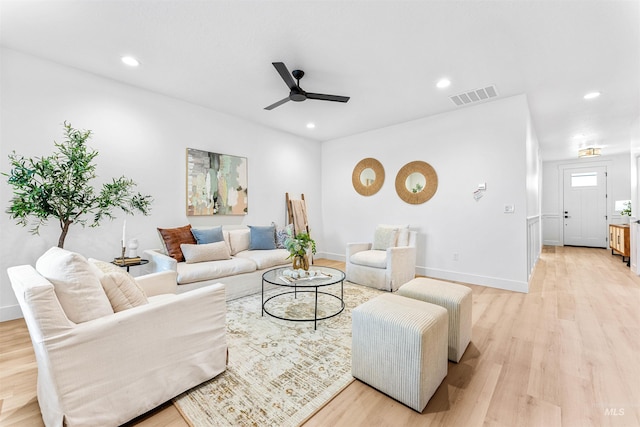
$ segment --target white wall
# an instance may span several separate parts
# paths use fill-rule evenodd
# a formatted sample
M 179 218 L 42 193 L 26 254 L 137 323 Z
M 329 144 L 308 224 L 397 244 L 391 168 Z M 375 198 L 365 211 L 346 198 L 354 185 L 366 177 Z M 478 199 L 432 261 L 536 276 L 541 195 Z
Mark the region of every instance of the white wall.
M 266 225 L 274 221 L 281 225 L 285 222 L 285 191 L 297 198 L 304 192 L 308 203 L 310 222 L 315 236 L 322 236 L 320 176 L 320 144 L 254 124 L 171 98 L 148 92 L 6 49 L 1 49 L 0 172 L 9 172 L 8 154 L 13 150 L 27 157 L 49 155 L 53 150 L 53 140 L 62 141 L 62 123 L 69 120 L 74 127 L 93 130 L 94 134 L 88 145 L 101 153 L 96 159 L 100 183 L 123 174 L 139 183 L 138 190 L 154 197 L 151 216 L 127 216 L 128 236 L 139 238 L 140 251 L 160 245 L 155 227 L 173 227 L 191 223 L 195 226 L 226 224 L 249 224 Z M 249 169 L 249 214 L 245 216 L 187 217 L 185 211 L 185 171 L 187 147 L 247 157 Z M 22 264 L 34 264 L 39 255 L 57 243 L 60 230 L 55 220 L 41 229 L 41 236 L 32 236 L 26 228 L 18 226 L 4 213 L 11 198 L 11 187 L 2 179 L 0 186 L 0 201 L 3 212 L 0 216 L 0 321 L 21 316 L 6 273 L 6 267 Z M 64 247 L 92 257 L 108 260 L 118 255 L 124 216 L 116 210 L 117 221 L 105 222 L 98 228 L 71 227 Z
M 537 152 L 537 144 L 529 126 L 529 112 L 525 95 L 520 95 L 323 143 L 322 154 L 322 209 L 325 228 L 323 256 L 344 261 L 346 242 L 371 241 L 376 225 L 380 223 L 394 224 L 407 223 L 419 232 L 417 258 L 418 274 L 520 291 L 528 290 L 527 253 L 527 213 L 539 210 L 527 207 L 528 199 L 537 200 L 535 163 L 528 166 L 526 148 L 529 137 L 531 152 Z M 415 160 L 422 160 L 432 165 L 438 174 L 439 186 L 433 198 L 424 204 L 411 206 L 402 201 L 395 192 L 395 177 L 402 165 Z M 374 157 L 384 165 L 386 177 L 384 185 L 378 193 L 369 197 L 360 196 L 351 186 L 351 174 L 357 163 L 364 157 Z M 477 202 L 472 196 L 479 184 L 486 182 L 487 188 L 484 197 Z M 505 204 L 515 204 L 515 213 L 503 213 Z M 454 254 L 458 254 L 458 260 L 454 262 Z M 528 185 L 528 172 L 532 181 Z
M 631 248 L 630 266 L 632 271 L 640 276 L 640 260 L 638 256 L 640 253 L 640 242 L 638 238 L 640 234 L 640 226 L 637 222 L 640 218 L 640 214 L 638 208 L 640 201 L 640 173 L 639 169 L 640 159 L 640 116 L 633 121 L 630 130 L 630 154 L 629 158 L 630 162 L 630 189 L 632 209 L 632 215 L 630 219 L 633 224 L 630 229 L 630 244 Z
M 536 264 L 542 249 L 541 222 L 541 198 L 540 191 L 542 179 L 541 176 L 541 162 L 539 144 L 535 130 L 533 126 L 531 115 L 527 114 L 527 121 L 526 148 L 526 177 L 527 199 L 527 280 L 533 274 L 533 270 Z
M 640 156 L 640 116 L 632 124 L 630 130 L 630 180 L 631 190 L 630 190 L 632 206 L 632 215 L 635 217 L 640 217 L 640 213 L 638 210 L 638 203 L 640 203 L 640 187 L 639 183 L 640 173 L 638 169 L 638 163 Z
M 542 173 L 543 182 L 542 193 L 542 217 L 543 245 L 563 246 L 563 211 L 562 188 L 563 170 L 567 168 L 582 167 L 586 165 L 607 167 L 607 207 L 608 223 L 624 223 L 628 221 L 628 217 L 624 217 L 615 212 L 614 205 L 615 200 L 627 200 L 631 199 L 630 180 L 630 154 L 617 155 L 592 158 L 547 162 L 543 162 Z

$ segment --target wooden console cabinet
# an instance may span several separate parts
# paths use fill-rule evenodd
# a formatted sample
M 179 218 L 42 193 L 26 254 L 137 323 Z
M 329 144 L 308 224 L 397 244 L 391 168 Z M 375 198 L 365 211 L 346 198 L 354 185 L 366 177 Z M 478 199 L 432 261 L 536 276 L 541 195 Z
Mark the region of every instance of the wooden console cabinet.
M 630 228 L 628 224 L 610 224 L 609 231 L 610 247 L 612 251 L 612 255 L 616 253 L 622 255 L 622 260 L 629 265 L 630 259 Z

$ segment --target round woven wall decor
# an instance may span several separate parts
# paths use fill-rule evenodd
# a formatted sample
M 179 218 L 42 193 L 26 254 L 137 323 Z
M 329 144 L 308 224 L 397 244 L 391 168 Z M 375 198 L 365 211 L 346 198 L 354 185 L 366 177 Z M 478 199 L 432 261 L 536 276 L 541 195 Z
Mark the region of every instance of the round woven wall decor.
M 360 194 L 364 196 L 370 196 L 378 192 L 381 188 L 384 182 L 385 176 L 384 168 L 380 162 L 373 158 L 364 158 L 355 167 L 352 174 L 352 183 L 355 190 Z M 372 169 L 375 177 L 373 181 L 368 185 L 364 184 L 361 179 L 362 173 L 367 169 Z
M 399 171 L 396 177 L 395 184 L 396 191 L 399 197 L 404 201 L 410 204 L 421 204 L 431 199 L 437 190 L 438 184 L 438 180 L 436 172 L 430 164 L 422 161 L 413 161 L 403 166 Z M 409 176 L 414 173 L 420 173 L 425 179 L 425 184 L 420 191 L 414 192 L 407 188 L 406 183 Z

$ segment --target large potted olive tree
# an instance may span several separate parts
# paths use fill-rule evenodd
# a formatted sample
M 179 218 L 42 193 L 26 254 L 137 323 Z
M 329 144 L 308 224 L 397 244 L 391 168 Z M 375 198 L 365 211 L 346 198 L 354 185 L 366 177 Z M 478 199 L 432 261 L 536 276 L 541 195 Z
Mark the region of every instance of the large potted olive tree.
M 135 182 L 123 176 L 103 185 L 100 191 L 96 192 L 90 181 L 96 177 L 94 159 L 98 155 L 97 151 L 88 149 L 86 143 L 92 132 L 88 130 L 73 129 L 70 123 L 64 122 L 65 141 L 61 143 L 54 142 L 57 151 L 47 157 L 24 158 L 14 152 L 8 156 L 12 169 L 8 175 L 8 182 L 13 188 L 14 195 L 6 212 L 22 226 L 30 225 L 32 234 L 38 234 L 40 226 L 44 224 L 52 217 L 58 220 L 61 230 L 58 245 L 62 249 L 71 224 L 79 224 L 84 227 L 88 222 L 91 227 L 97 227 L 104 218 L 114 219 L 113 210 L 118 207 L 127 214 L 138 212 L 148 216 L 152 200 L 151 196 L 134 193 Z

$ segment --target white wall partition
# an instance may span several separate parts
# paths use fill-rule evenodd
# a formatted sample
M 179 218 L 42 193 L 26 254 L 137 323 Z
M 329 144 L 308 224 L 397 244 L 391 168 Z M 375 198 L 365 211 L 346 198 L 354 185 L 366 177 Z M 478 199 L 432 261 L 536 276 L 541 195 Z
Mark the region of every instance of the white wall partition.
M 149 92 L 9 50 L 1 49 L 1 119 L 0 172 L 9 172 L 8 154 L 13 150 L 24 156 L 41 156 L 53 153 L 53 141 L 63 141 L 62 122 L 69 121 L 75 127 L 92 130 L 94 134 L 88 145 L 100 152 L 96 160 L 99 183 L 123 175 L 133 179 L 139 184 L 138 190 L 154 197 L 151 216 L 127 216 L 128 237 L 138 237 L 140 251 L 160 245 L 155 227 L 173 227 L 191 223 L 195 226 L 226 224 L 246 224 L 267 225 L 274 221 L 282 225 L 285 220 L 285 191 L 297 197 L 304 192 L 308 203 L 310 220 L 315 236 L 322 240 L 320 173 L 320 143 L 277 131 L 191 104 Z M 248 157 L 249 214 L 245 216 L 187 217 L 185 205 L 186 147 Z M 11 198 L 11 189 L 4 178 L 0 184 L 1 225 L 0 254 L 0 321 L 21 316 L 6 273 L 6 267 L 22 264 L 34 264 L 39 255 L 56 244 L 60 230 L 56 220 L 41 228 L 41 236 L 32 236 L 27 229 L 16 225 L 4 212 Z M 71 227 L 64 247 L 91 257 L 109 260 L 118 254 L 124 216 L 116 210 L 117 221 L 106 221 L 98 228 Z
M 537 153 L 537 144 L 529 125 L 529 112 L 525 96 L 515 96 L 344 138 L 325 142 L 322 151 L 323 222 L 325 226 L 324 256 L 344 260 L 346 242 L 371 241 L 376 225 L 380 223 L 394 224 L 407 223 L 419 232 L 417 258 L 418 274 L 527 292 L 528 284 L 528 203 L 538 203 L 538 159 L 527 162 L 527 140 L 531 151 Z M 395 176 L 403 165 L 415 159 L 431 163 L 438 175 L 438 189 L 432 200 L 420 205 L 408 205 L 395 194 Z M 377 158 L 385 168 L 386 180 L 381 190 L 373 196 L 365 197 L 358 194 L 351 185 L 351 173 L 356 164 L 364 157 Z M 483 198 L 475 201 L 473 194 L 480 183 L 487 183 Z M 514 213 L 505 213 L 506 205 L 514 206 Z M 534 214 L 540 210 L 534 206 L 531 210 Z
M 632 207 L 632 216 L 629 220 L 634 224 L 631 228 L 631 251 L 630 266 L 632 271 L 640 276 L 640 261 L 639 257 L 640 251 L 640 226 L 637 222 L 640 218 L 640 208 L 639 210 L 640 197 L 640 116 L 632 124 L 630 130 L 630 181 L 631 189 L 630 191 Z

